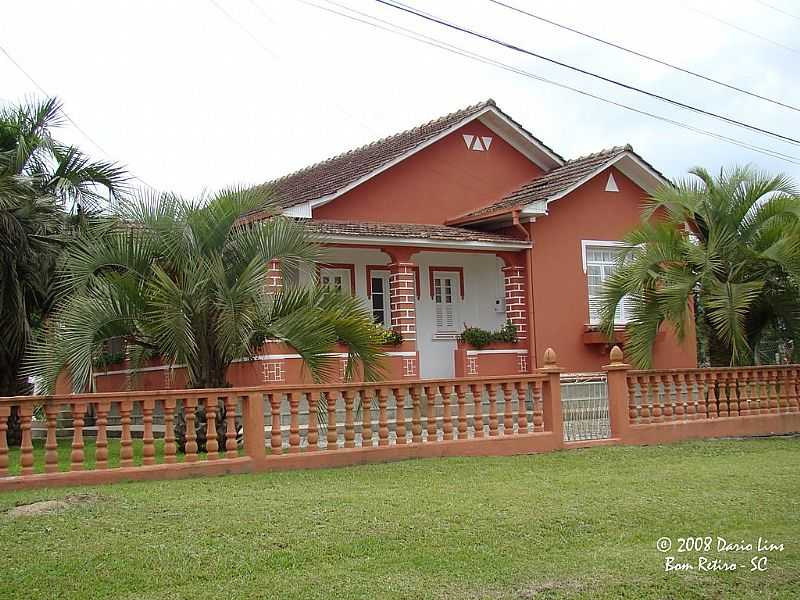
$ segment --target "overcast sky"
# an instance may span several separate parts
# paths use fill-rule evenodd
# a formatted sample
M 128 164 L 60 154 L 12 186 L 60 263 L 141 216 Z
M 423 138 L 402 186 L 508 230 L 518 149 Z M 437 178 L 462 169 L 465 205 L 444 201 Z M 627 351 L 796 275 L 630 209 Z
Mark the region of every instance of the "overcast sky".
M 0 23 L 0 45 L 50 94 L 60 96 L 69 115 L 103 150 L 69 124 L 59 134 L 62 140 L 78 144 L 94 155 L 120 161 L 147 184 L 189 195 L 232 184 L 261 182 L 490 97 L 506 112 L 567 159 L 626 142 L 669 177 L 682 176 L 689 167 L 700 164 L 715 170 L 724 165 L 751 163 L 800 178 L 800 166 L 753 152 L 349 20 L 295 0 L 28 0 L 6 3 Z M 537 14 L 791 105 L 800 105 L 800 2 L 777 0 L 654 2 L 608 0 L 604 2 L 505 0 Z M 800 113 L 701 81 L 513 13 L 486 0 L 405 0 L 409 5 L 571 64 L 793 137 L 800 138 Z M 702 117 L 431 24 L 368 0 L 335 0 L 347 6 L 529 71 L 663 116 L 797 157 L 800 163 L 800 147 Z M 0 101 L 13 102 L 39 93 L 38 89 L 0 53 Z M 324 0 L 307 0 L 318 5 L 341 10 Z

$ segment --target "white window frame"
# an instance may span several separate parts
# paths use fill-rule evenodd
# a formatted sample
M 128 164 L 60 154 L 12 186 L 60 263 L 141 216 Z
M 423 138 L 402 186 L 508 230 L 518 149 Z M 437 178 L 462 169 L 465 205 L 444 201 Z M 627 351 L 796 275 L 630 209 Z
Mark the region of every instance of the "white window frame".
M 383 327 L 387 328 L 391 328 L 391 297 L 389 285 L 390 277 L 389 271 L 375 270 L 370 271 L 370 282 L 369 282 L 371 293 L 369 300 L 370 313 L 374 315 L 375 310 L 372 303 L 375 293 L 375 289 L 372 280 L 377 279 L 381 279 L 383 283 L 383 291 L 382 293 L 384 301 L 383 311 L 384 313 L 384 320 Z
M 452 338 L 458 334 L 458 325 L 460 309 L 460 280 L 458 272 L 442 271 L 434 271 L 432 278 L 434 287 L 431 291 L 433 297 L 434 313 L 434 323 L 435 337 L 440 338 Z M 451 287 L 451 303 L 453 314 L 453 323 L 452 327 L 439 327 L 436 321 L 438 309 L 438 304 L 436 300 L 435 284 L 437 279 L 446 279 L 450 281 Z
M 581 251 L 583 272 L 587 277 L 586 285 L 587 287 L 587 301 L 588 323 L 591 325 L 598 325 L 601 321 L 597 318 L 593 318 L 591 307 L 591 298 L 589 294 L 588 271 L 588 262 L 587 258 L 588 250 L 596 248 L 600 249 L 605 248 L 623 248 L 627 246 L 624 242 L 607 240 L 581 240 Z M 615 318 L 615 325 L 624 325 L 629 322 L 631 309 L 627 297 L 624 297 L 617 308 L 619 318 Z
M 349 269 L 339 268 L 335 268 L 321 267 L 319 275 L 321 285 L 324 277 L 331 279 L 341 275 L 342 281 L 342 285 L 341 290 L 343 293 L 350 294 L 352 287 L 352 282 L 350 281 L 351 273 Z

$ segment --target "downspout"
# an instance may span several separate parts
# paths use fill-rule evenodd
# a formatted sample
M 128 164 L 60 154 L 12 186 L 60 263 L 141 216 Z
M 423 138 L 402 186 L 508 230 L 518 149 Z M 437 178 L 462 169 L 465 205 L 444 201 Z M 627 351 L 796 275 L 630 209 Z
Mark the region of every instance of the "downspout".
M 531 247 L 526 249 L 525 254 L 525 258 L 527 281 L 526 290 L 528 309 L 528 355 L 529 371 L 534 373 L 538 360 L 536 347 L 535 328 L 535 311 L 533 294 L 532 249 L 532 239 L 529 230 L 524 227 L 520 221 L 520 210 L 518 209 L 512 212 L 513 225 L 522 233 L 524 239 L 531 243 Z

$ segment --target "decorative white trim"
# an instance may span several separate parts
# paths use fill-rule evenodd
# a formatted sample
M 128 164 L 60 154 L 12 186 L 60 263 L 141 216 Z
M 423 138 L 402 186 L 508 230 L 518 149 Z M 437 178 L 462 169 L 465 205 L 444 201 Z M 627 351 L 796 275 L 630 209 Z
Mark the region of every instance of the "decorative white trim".
M 340 189 L 334 192 L 310 201 L 310 208 L 314 208 L 328 203 L 374 177 L 398 164 L 409 157 L 437 142 L 469 122 L 478 119 L 532 162 L 547 172 L 556 166 L 564 165 L 564 162 L 523 130 L 520 126 L 515 124 L 501 114 L 495 106 L 488 106 L 482 111 L 464 118 L 433 138 L 411 149 L 406 153 Z M 521 148 L 522 144 L 510 138 L 509 133 L 516 133 L 518 137 L 524 138 L 527 143 L 527 147 Z M 503 128 L 492 121 L 499 121 L 507 130 L 504 136 Z M 555 164 L 549 164 L 542 160 L 543 156 Z M 490 118 L 485 118 L 488 114 Z
M 462 136 L 468 149 L 472 149 L 472 144 L 475 137 L 474 135 L 466 134 L 462 134 Z
M 310 219 L 312 216 L 312 212 L 311 205 L 308 201 L 304 203 L 289 207 L 283 210 L 282 214 L 289 217 L 298 218 L 306 218 Z
M 626 247 L 625 243 L 620 241 L 598 240 L 581 240 L 581 246 L 582 268 L 585 275 L 587 272 L 587 267 L 586 252 L 588 247 Z
M 609 175 L 605 188 L 605 192 L 619 192 L 619 189 L 612 172 Z
M 527 355 L 529 350 L 509 349 L 494 349 L 492 350 L 467 350 L 466 353 L 467 356 L 472 356 L 494 354 L 512 354 Z

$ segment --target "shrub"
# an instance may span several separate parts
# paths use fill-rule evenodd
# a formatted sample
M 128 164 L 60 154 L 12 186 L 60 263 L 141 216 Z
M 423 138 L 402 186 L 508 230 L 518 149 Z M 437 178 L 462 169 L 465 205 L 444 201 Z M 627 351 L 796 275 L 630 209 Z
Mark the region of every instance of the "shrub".
M 515 343 L 518 341 L 517 332 L 517 327 L 507 320 L 505 324 L 501 329 L 495 331 L 491 331 L 476 327 L 466 327 L 459 337 L 461 341 L 470 345 L 477 349 L 482 348 L 494 342 L 502 342 Z

